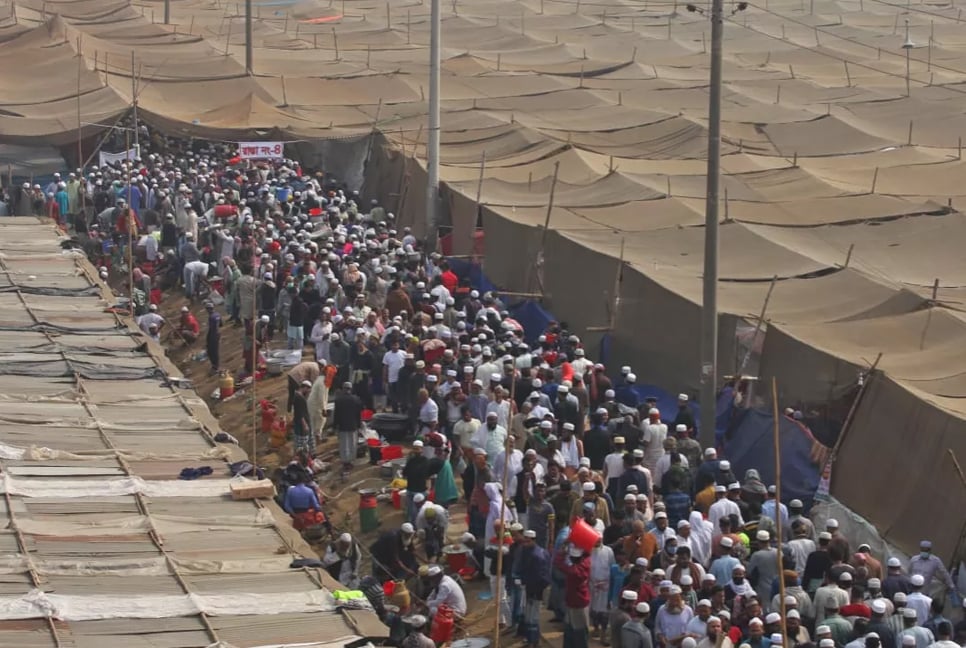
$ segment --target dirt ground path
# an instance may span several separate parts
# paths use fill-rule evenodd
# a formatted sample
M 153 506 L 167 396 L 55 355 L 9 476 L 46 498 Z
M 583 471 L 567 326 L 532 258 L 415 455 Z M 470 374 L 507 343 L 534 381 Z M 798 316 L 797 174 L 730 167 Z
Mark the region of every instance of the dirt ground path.
M 258 465 L 270 475 L 275 468 L 285 466 L 293 458 L 291 441 L 276 449 L 269 445 L 269 436 L 260 431 L 261 417 L 256 404 L 264 399 L 273 403 L 284 413 L 287 395 L 287 381 L 284 375 L 264 378 L 255 385 L 255 403 L 252 402 L 252 386 L 236 385 L 235 396 L 221 401 L 213 396 L 219 386 L 220 376 L 211 372 L 207 359 L 198 359 L 198 354 L 204 351 L 204 337 L 207 326 L 207 313 L 200 302 L 191 303 L 177 291 L 168 291 L 158 310 L 168 323 L 162 334 L 162 342 L 168 356 L 192 382 L 199 397 L 203 399 L 224 430 L 238 439 L 240 446 L 251 456 L 254 449 Z M 396 529 L 403 521 L 403 514 L 388 502 L 378 503 L 379 529 L 366 533 L 361 532 L 359 514 L 359 488 L 377 489 L 388 486 L 391 479 L 382 475 L 379 466 L 369 466 L 365 459 L 360 459 L 344 481 L 338 469 L 322 474 L 319 484 L 326 496 L 325 507 L 334 527 L 351 532 L 364 547 L 368 547 L 382 531 Z M 495 606 L 492 601 L 480 600 L 480 595 L 490 590 L 487 580 L 477 580 L 465 586 L 468 608 L 466 635 L 493 638 L 495 627 Z M 228 323 L 225 315 L 220 348 L 222 368 L 237 376 L 243 367 L 242 346 L 242 328 Z M 179 322 L 181 307 L 187 305 L 199 322 L 202 336 L 193 345 L 187 345 L 170 331 Z M 467 528 L 465 503 L 461 501 L 449 508 L 450 520 L 447 535 L 449 541 L 455 541 Z M 549 623 L 550 614 L 544 612 L 542 625 L 543 639 L 548 646 L 560 646 L 562 642 L 562 625 Z M 335 439 L 330 433 L 318 447 L 318 457 L 335 465 L 338 451 Z M 499 646 L 521 645 L 512 636 L 503 635 Z M 276 335 L 275 348 L 282 348 L 285 340 Z M 366 555 L 362 573 L 368 573 L 368 557 Z M 324 545 L 314 545 L 314 549 L 321 554 L 325 549 Z M 306 348 L 302 358 L 309 359 L 312 352 Z

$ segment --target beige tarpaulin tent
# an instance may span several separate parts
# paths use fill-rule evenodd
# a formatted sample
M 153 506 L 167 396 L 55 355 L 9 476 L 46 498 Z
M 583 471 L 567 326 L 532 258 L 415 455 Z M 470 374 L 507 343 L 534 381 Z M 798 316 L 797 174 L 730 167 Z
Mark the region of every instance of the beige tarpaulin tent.
M 725 29 L 720 289 L 722 374 L 738 366 L 735 327 L 758 316 L 773 276 L 779 277 L 768 308 L 761 376 L 778 375 L 784 398 L 822 401 L 853 388 L 859 371 L 881 351 L 883 376 L 864 399 L 833 479 L 832 493 L 877 524 L 886 536 L 910 549 L 913 538 L 893 525 L 895 511 L 879 509 L 865 493 L 895 485 L 889 470 L 851 472 L 865 457 L 860 450 L 884 435 L 898 445 L 919 420 L 930 426 L 915 432 L 930 439 L 918 469 L 939 465 L 947 447 L 961 454 L 966 394 L 958 349 L 966 348 L 966 279 L 962 139 L 966 126 L 966 40 L 954 5 L 772 0 L 727 17 Z M 487 233 L 485 271 L 500 287 L 546 292 L 548 306 L 578 332 L 614 321 L 613 351 L 636 367 L 643 379 L 687 392 L 697 387 L 707 122 L 709 24 L 706 16 L 672 0 L 582 2 L 571 0 L 454 0 L 443 3 L 441 195 L 457 253 L 470 252 L 478 213 Z M 226 0 L 171 0 L 172 24 L 162 25 L 162 1 L 6 2 L 0 32 L 0 142 L 67 146 L 111 123 L 131 107 L 135 74 L 140 117 L 170 133 L 217 139 L 286 139 L 304 156 L 363 187 L 366 198 L 378 197 L 419 235 L 424 229 L 428 3 L 421 0 L 254 0 L 254 75 L 244 73 L 243 3 Z M 960 541 L 951 523 L 933 536 L 947 556 Z M 934 485 L 955 498 L 964 490 L 942 467 Z M 554 170 L 559 176 L 548 236 L 541 235 Z M 620 308 L 613 312 L 613 288 L 623 246 L 624 268 Z M 904 419 L 902 413 L 923 410 L 922 419 Z

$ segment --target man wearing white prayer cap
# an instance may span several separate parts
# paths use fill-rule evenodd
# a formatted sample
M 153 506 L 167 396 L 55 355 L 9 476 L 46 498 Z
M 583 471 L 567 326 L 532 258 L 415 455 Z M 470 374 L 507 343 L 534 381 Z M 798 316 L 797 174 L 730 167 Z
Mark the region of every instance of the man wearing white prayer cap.
M 540 635 L 539 619 L 541 606 L 546 588 L 550 585 L 550 573 L 551 557 L 547 550 L 537 542 L 537 532 L 533 529 L 528 529 L 523 532 L 519 551 L 521 570 L 516 584 L 521 587 L 524 600 L 523 618 L 520 626 L 524 640 L 528 646 L 534 647 L 539 643 Z
M 722 618 L 730 620 L 730 613 L 726 610 L 721 610 L 718 614 L 709 618 L 706 624 L 706 631 L 705 636 L 698 641 L 697 648 L 734 648 L 734 645 L 723 628 Z
M 428 622 L 427 617 L 417 614 L 401 618 L 404 626 L 409 626 L 410 632 L 403 640 L 402 644 L 408 648 L 435 648 L 435 642 L 423 633 Z
M 442 605 L 449 607 L 459 618 L 465 616 L 467 611 L 467 603 L 463 590 L 453 578 L 443 573 L 442 569 L 437 563 L 429 566 L 427 573 L 427 579 L 430 588 L 426 603 L 431 616 L 435 616 Z
M 348 589 L 356 589 L 359 584 L 359 569 L 362 557 L 360 548 L 358 544 L 349 533 L 343 533 L 334 541 L 329 544 L 323 557 L 322 562 L 324 569 L 333 577 Z
M 576 517 L 583 518 L 583 505 L 589 503 L 594 505 L 595 516 L 603 522 L 605 527 L 610 526 L 610 519 L 609 508 L 607 504 L 607 500 L 597 495 L 597 486 L 594 482 L 586 481 L 581 486 L 582 498 L 574 503 L 571 509 L 570 520 Z
M 632 589 L 625 589 L 621 594 L 616 608 L 611 611 L 608 621 L 608 626 L 610 637 L 609 642 L 602 640 L 603 645 L 610 645 L 614 647 L 622 647 L 621 636 L 623 626 L 627 623 L 631 621 L 634 608 L 636 606 L 638 598 L 638 592 Z

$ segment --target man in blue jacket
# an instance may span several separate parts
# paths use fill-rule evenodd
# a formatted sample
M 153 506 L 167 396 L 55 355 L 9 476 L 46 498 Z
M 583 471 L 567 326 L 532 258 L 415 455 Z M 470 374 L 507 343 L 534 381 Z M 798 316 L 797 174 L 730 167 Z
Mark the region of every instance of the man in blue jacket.
M 522 547 L 519 556 L 519 564 L 520 584 L 524 590 L 526 599 L 522 623 L 521 632 L 527 645 L 532 648 L 538 645 L 540 635 L 539 624 L 540 609 L 544 592 L 550 583 L 550 558 L 547 550 L 536 543 L 536 533 L 532 530 L 523 531 Z

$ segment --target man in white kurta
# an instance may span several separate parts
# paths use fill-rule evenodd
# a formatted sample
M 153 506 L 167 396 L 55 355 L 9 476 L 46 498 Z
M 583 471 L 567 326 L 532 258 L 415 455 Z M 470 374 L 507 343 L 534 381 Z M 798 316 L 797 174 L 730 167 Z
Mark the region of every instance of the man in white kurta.
M 590 607 L 591 626 L 594 632 L 599 632 L 601 637 L 605 636 L 609 614 L 608 603 L 610 588 L 611 566 L 615 564 L 615 557 L 613 551 L 610 547 L 601 544 L 593 549 L 590 555 L 590 571 L 589 586 L 591 598 Z

